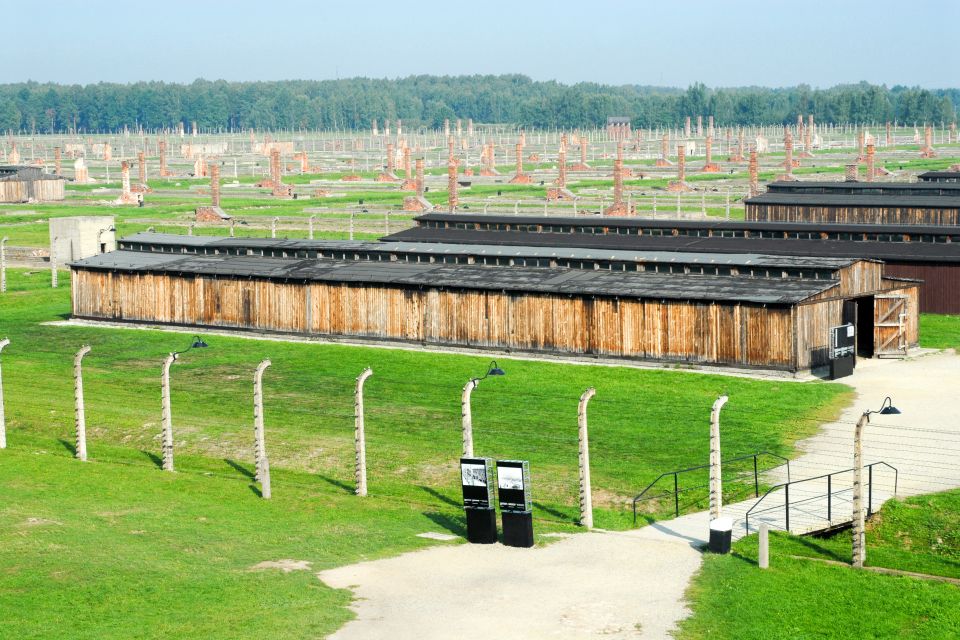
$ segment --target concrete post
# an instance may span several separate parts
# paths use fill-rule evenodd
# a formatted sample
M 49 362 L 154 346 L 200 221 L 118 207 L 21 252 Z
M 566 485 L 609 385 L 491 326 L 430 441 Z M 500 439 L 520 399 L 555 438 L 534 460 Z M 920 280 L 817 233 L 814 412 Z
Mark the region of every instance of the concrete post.
M 235 219 L 231 218 L 230 222 L 229 233 L 229 237 L 235 237 Z
M 312 240 L 314 239 L 314 221 L 317 215 L 311 215 L 308 220 L 309 229 L 308 234 L 309 239 Z
M 479 379 L 472 379 L 467 382 L 462 391 L 461 405 L 462 439 L 463 444 L 462 449 L 462 457 L 474 457 L 474 452 L 472 426 L 471 397 L 472 392 L 479 384 Z
M 75 420 L 76 444 L 75 457 L 82 461 L 87 461 L 87 456 L 85 418 L 85 411 L 83 387 L 82 372 L 82 360 L 85 355 L 91 351 L 91 346 L 85 345 L 76 353 L 74 361 L 75 397 Z
M 759 530 L 759 563 L 759 568 L 764 569 L 769 568 L 769 525 L 766 523 L 761 523 Z
M 262 378 L 265 370 L 272 365 L 270 359 L 264 359 L 257 367 L 254 377 L 254 420 L 256 481 L 261 482 L 261 494 L 264 499 L 270 499 L 270 490 L 269 469 L 265 447 L 263 407 Z
M 6 438 L 5 415 L 2 380 L 2 370 L 0 370 L 0 449 L 5 449 L 7 445 Z M 0 340 L 0 353 L 10 342 L 9 337 L 2 340 Z
M 51 284 L 52 288 L 58 288 L 58 271 L 56 250 L 57 242 L 59 238 L 55 237 L 51 246 L 50 251 L 51 277 Z
M 593 529 L 592 495 L 591 487 L 589 453 L 587 409 L 588 402 L 596 393 L 595 388 L 590 387 L 581 395 L 578 407 L 579 447 L 580 508 L 580 524 L 588 529 Z
M 721 451 L 720 446 L 720 424 L 719 419 L 721 410 L 728 400 L 726 394 L 717 398 L 712 407 L 710 418 L 710 511 L 711 521 L 721 517 L 722 507 Z
M 6 292 L 7 285 L 6 280 L 6 244 L 8 241 L 8 237 L 4 236 L 0 241 L 0 293 Z
M 176 354 L 170 353 L 164 361 L 162 369 L 161 381 L 162 401 L 161 414 L 162 442 L 162 470 L 174 472 L 174 444 L 172 430 L 172 421 L 170 399 L 170 367 L 176 359 Z
M 364 382 L 373 374 L 372 369 L 367 367 L 356 379 L 354 411 L 355 423 L 355 467 L 356 495 L 363 497 L 367 495 L 366 453 L 365 444 L 365 429 L 363 395 Z
M 271 238 L 276 238 L 276 229 L 277 223 L 279 220 L 279 218 L 275 216 L 271 222 Z
M 852 563 L 855 568 L 860 568 L 864 566 L 866 556 L 865 537 L 865 511 L 863 503 L 862 478 L 863 473 L 862 438 L 864 428 L 869 421 L 869 413 L 864 413 L 859 419 L 855 429 L 853 476 L 853 499 L 852 536 Z

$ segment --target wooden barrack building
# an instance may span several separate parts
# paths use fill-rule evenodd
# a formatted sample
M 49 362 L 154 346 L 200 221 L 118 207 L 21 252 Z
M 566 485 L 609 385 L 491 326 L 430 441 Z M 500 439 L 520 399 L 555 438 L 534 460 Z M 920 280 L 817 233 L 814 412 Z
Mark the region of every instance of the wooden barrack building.
M 849 322 L 857 324 L 861 355 L 898 354 L 918 342 L 918 283 L 885 277 L 881 262 L 855 259 L 788 260 L 769 256 L 729 259 L 731 272 L 691 270 L 692 258 L 678 271 L 646 270 L 652 260 L 635 260 L 635 269 L 610 270 L 552 266 L 466 263 L 437 258 L 470 256 L 472 249 L 462 247 L 407 253 L 428 258 L 416 261 L 373 258 L 384 253 L 345 242 L 338 257 L 325 257 L 331 242 L 223 239 L 152 244 L 144 239 L 121 242 L 123 249 L 72 263 L 73 314 L 80 318 L 145 323 L 227 328 L 368 340 L 477 348 L 798 371 L 827 363 L 830 327 Z M 764 269 L 754 275 L 739 272 L 754 261 Z

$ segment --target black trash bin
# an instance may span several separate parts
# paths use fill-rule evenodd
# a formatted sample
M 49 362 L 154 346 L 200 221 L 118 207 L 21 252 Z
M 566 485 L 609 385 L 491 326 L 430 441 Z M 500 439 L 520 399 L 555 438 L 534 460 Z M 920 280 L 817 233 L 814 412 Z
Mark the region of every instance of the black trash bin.
M 711 552 L 721 554 L 726 554 L 730 552 L 732 540 L 732 519 L 721 517 L 710 522 L 710 534 L 708 547 Z

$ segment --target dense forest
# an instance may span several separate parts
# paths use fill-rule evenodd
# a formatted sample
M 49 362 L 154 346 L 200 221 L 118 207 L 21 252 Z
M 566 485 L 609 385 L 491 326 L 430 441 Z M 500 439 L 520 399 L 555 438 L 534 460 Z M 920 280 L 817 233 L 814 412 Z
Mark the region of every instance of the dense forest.
M 712 89 L 698 83 L 685 89 L 640 86 L 613 86 L 585 83 L 572 85 L 535 81 L 521 75 L 493 76 L 413 76 L 396 80 L 359 78 L 324 81 L 233 82 L 197 80 L 188 85 L 147 82 L 128 84 L 61 85 L 30 82 L 0 85 L 0 131 L 43 132 L 112 132 L 126 127 L 154 130 L 195 122 L 205 131 L 248 129 L 356 129 L 369 127 L 372 120 L 402 119 L 407 127 L 439 127 L 445 119 L 471 118 L 477 123 L 501 123 L 550 129 L 600 126 L 609 115 L 630 115 L 635 127 L 674 126 L 688 116 L 713 114 L 720 126 L 795 122 L 796 114 L 813 114 L 820 123 L 864 123 L 894 121 L 910 124 L 952 122 L 960 99 L 960 89 L 930 90 L 900 86 L 888 87 L 863 83 L 816 90 L 804 85 L 788 88 L 741 87 Z

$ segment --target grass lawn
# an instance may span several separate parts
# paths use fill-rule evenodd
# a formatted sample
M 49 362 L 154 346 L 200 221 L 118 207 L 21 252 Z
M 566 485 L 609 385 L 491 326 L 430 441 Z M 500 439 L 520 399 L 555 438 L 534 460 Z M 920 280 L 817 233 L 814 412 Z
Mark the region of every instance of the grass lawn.
M 216 472 L 232 471 L 225 459 L 245 464 L 252 460 L 251 380 L 254 368 L 264 356 L 274 361 L 265 378 L 267 444 L 273 469 L 311 472 L 341 483 L 352 483 L 354 379 L 366 365 L 374 368 L 366 396 L 371 492 L 402 497 L 423 496 L 426 487 L 452 501 L 459 500 L 456 462 L 461 446 L 459 398 L 462 386 L 471 376 L 482 375 L 490 358 L 346 346 L 275 342 L 216 336 L 207 338 L 212 348 L 185 354 L 172 371 L 172 399 L 177 453 L 187 467 Z M 849 398 L 849 389 L 840 385 L 756 380 L 673 371 L 573 365 L 513 360 L 501 362 L 509 375 L 487 381 L 472 395 L 476 453 L 493 457 L 530 459 L 536 484 L 535 497 L 543 516 L 570 522 L 577 516 L 577 399 L 591 385 L 599 391 L 590 408 L 593 475 L 598 526 L 620 528 L 631 524 L 626 501 L 662 472 L 701 464 L 708 459 L 708 414 L 715 396 L 727 392 L 732 399 L 724 410 L 725 458 L 765 450 L 789 455 L 793 441 L 814 431 L 819 418 L 830 419 Z M 70 311 L 68 287 L 51 290 L 47 271 L 9 270 L 10 290 L 0 305 L 0 334 L 12 338 L 2 357 L 10 446 L 25 450 L 62 447 L 58 440 L 73 441 L 72 355 L 82 343 L 93 345 L 84 365 L 90 456 L 150 464 L 141 451 L 157 453 L 159 432 L 159 371 L 165 353 L 189 345 L 189 335 L 158 331 L 47 326 L 40 323 L 65 317 Z M 702 490 L 684 495 L 685 506 L 696 508 L 707 496 Z M 282 481 L 275 479 L 275 493 L 282 493 Z M 745 488 L 732 484 L 732 498 Z
M 806 639 L 891 638 L 942 639 L 960 637 L 960 589 L 955 585 L 863 571 L 788 556 L 813 557 L 850 562 L 850 531 L 843 531 L 827 539 L 771 534 L 770 549 L 771 569 L 761 570 L 756 567 L 757 535 L 745 538 L 734 545 L 734 553 L 727 556 L 706 555 L 704 565 L 687 594 L 692 599 L 693 616 L 681 623 L 679 638 L 686 640 L 705 638 L 775 638 Z M 887 503 L 868 525 L 867 564 L 960 578 L 960 490 Z
M 960 316 L 932 314 L 920 314 L 920 346 L 928 348 L 936 348 L 940 349 L 953 348 L 960 350 Z
M 433 544 L 414 535 L 428 531 L 462 533 L 458 509 L 440 502 L 424 506 L 378 497 L 362 499 L 328 483 L 290 477 L 268 502 L 255 497 L 246 478 L 188 473 L 166 474 L 151 466 L 75 462 L 63 448 L 25 450 L 17 446 L 2 452 L 0 487 L 5 497 L 0 520 L 0 638 L 130 639 L 134 638 L 319 638 L 331 633 L 349 618 L 350 592 L 331 590 L 315 577 L 315 571 Z M 287 559 L 312 562 L 309 571 L 250 570 L 258 563 Z

